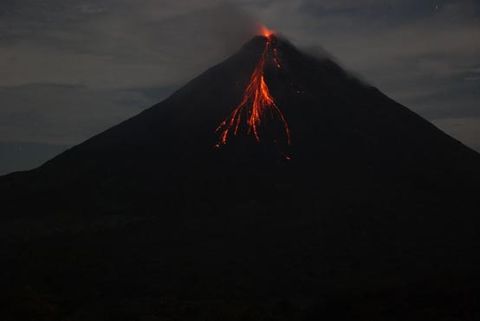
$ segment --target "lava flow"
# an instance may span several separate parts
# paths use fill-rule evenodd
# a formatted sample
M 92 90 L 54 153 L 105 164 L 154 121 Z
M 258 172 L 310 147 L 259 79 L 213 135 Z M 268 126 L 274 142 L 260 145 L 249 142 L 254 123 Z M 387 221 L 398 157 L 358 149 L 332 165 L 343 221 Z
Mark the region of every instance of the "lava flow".
M 251 76 L 240 103 L 233 111 L 219 126 L 216 131 L 220 133 L 220 142 L 215 146 L 219 147 L 226 144 L 231 134 L 237 135 L 242 125 L 242 122 L 245 122 L 248 134 L 253 134 L 257 142 L 260 142 L 260 126 L 267 111 L 269 111 L 272 117 L 278 119 L 282 124 L 288 145 L 291 141 L 289 127 L 285 117 L 276 104 L 271 94 L 264 75 L 264 69 L 270 57 L 277 68 L 282 68 L 278 57 L 277 50 L 274 46 L 274 32 L 262 26 L 261 35 L 266 38 L 265 47 L 261 56 Z

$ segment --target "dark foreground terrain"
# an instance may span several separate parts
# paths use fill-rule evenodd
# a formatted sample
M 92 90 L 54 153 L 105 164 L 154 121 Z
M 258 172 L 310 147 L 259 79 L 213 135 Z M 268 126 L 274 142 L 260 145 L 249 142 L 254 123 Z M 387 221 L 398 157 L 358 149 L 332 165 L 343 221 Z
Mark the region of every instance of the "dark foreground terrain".
M 480 307 L 478 187 L 480 183 L 480 156 L 372 87 L 356 80 L 328 58 L 316 59 L 302 53 L 285 40 L 274 39 L 283 68 L 267 64 L 265 72 L 272 95 L 290 123 L 292 146 L 274 140 L 280 128 L 272 121 L 259 144 L 247 135 L 240 135 L 218 150 L 213 147 L 219 141 L 215 129 L 241 100 L 242 91 L 265 45 L 265 37 L 256 37 L 228 60 L 208 70 L 163 102 L 69 150 L 35 170 L 1 177 L 0 320 L 423 320 L 478 320 Z

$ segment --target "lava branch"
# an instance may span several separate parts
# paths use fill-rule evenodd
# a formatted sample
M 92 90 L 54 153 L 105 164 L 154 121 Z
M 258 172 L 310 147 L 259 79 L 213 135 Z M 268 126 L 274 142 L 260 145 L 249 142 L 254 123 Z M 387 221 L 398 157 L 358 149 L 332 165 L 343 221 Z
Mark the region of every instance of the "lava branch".
M 258 143 L 261 140 L 259 131 L 265 112 L 270 111 L 271 115 L 279 119 L 282 123 L 288 144 L 291 143 L 289 127 L 285 117 L 276 104 L 271 94 L 265 79 L 264 71 L 270 51 L 272 52 L 273 62 L 277 68 L 281 68 L 280 62 L 276 48 L 271 49 L 272 45 L 273 33 L 267 29 L 263 29 L 262 33 L 267 40 L 261 56 L 251 76 L 240 103 L 233 111 L 217 128 L 215 132 L 220 132 L 220 142 L 215 146 L 219 147 L 226 144 L 231 134 L 237 135 L 244 118 L 247 126 L 247 133 L 253 135 Z

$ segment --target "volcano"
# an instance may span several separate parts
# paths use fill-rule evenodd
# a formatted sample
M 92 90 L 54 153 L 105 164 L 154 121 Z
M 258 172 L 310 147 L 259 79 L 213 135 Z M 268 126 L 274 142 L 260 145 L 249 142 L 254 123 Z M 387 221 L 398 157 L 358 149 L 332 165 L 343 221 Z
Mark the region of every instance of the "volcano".
M 399 300 L 407 304 L 413 290 L 423 298 L 424 311 L 443 311 L 448 305 L 439 302 L 464 302 L 462 291 L 478 289 L 476 256 L 480 243 L 477 232 L 480 227 L 476 201 L 480 177 L 480 156 L 414 113 L 344 70 L 329 57 L 317 58 L 302 52 L 285 39 L 269 33 L 254 37 L 234 55 L 198 76 L 164 101 L 65 152 L 32 171 L 16 173 L 0 178 L 1 211 L 4 229 L 3 266 L 11 294 L 28 284 L 34 294 L 57 306 L 57 317 L 76 311 L 121 316 L 141 313 L 186 313 L 186 306 L 198 311 L 221 309 L 229 317 L 248 306 L 259 315 L 270 313 L 271 302 L 279 302 L 286 319 L 306 318 L 303 308 L 312 302 L 337 302 L 308 310 L 313 319 L 323 315 L 347 320 L 346 311 L 366 311 L 372 320 L 372 307 L 381 301 L 392 314 L 413 317 L 398 305 Z M 339 301 L 351 308 L 331 310 Z M 158 312 L 166 301 L 170 307 Z M 370 308 L 354 310 L 364 303 Z

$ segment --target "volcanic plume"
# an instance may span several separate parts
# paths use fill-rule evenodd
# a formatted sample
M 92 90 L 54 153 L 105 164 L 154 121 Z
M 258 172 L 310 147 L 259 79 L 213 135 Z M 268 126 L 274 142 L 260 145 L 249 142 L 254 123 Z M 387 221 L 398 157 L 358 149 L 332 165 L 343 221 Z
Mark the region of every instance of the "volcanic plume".
M 236 135 L 238 134 L 243 122 L 246 128 L 247 133 L 253 135 L 257 142 L 261 142 L 260 127 L 268 111 L 273 119 L 280 121 L 283 127 L 286 140 L 289 145 L 291 141 L 290 134 L 290 130 L 286 119 L 282 112 L 276 104 L 265 78 L 265 65 L 272 62 L 277 68 L 281 68 L 280 60 L 275 45 L 275 36 L 274 32 L 265 27 L 261 27 L 261 35 L 266 38 L 264 49 L 254 70 L 251 76 L 240 103 L 233 111 L 218 127 L 216 131 L 220 133 L 220 142 L 215 146 L 219 147 L 226 144 L 231 134 Z

